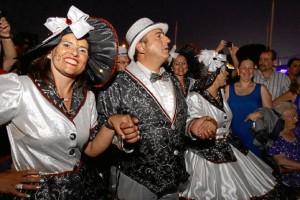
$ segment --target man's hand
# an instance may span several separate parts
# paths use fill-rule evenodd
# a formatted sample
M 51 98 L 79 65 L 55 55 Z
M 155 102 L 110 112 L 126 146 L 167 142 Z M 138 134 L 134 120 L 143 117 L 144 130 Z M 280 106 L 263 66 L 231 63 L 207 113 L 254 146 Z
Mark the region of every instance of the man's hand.
M 124 115 L 116 114 L 118 115 L 113 115 L 109 117 L 109 121 L 112 125 L 114 128 L 117 134 L 120 139 L 124 140 L 129 143 L 133 143 L 137 142 L 140 138 L 140 132 L 138 131 L 138 127 L 137 125 L 139 121 L 138 118 L 134 117 L 132 117 L 129 115 Z
M 194 119 L 191 123 L 189 127 L 189 131 L 194 135 L 199 138 L 204 140 L 205 139 L 213 139 L 215 136 L 217 128 L 217 123 L 214 119 L 207 116 L 205 116 L 203 117 Z

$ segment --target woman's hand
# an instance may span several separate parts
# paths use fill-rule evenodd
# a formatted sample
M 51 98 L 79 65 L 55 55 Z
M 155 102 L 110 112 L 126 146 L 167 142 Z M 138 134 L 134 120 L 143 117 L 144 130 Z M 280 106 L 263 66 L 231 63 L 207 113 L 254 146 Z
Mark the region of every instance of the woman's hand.
M 133 143 L 137 142 L 140 138 L 140 132 L 138 131 L 138 127 L 137 125 L 139 121 L 136 117 L 132 117 L 128 115 L 124 115 L 116 114 L 118 115 L 113 115 L 109 117 L 109 123 L 111 123 L 115 130 L 118 136 L 122 138 L 124 140 L 129 143 Z
M 37 183 L 41 182 L 41 172 L 38 170 L 26 170 L 22 171 L 9 171 L 1 172 L 0 175 L 0 193 L 9 194 L 14 195 L 19 197 L 28 198 L 31 196 L 22 192 L 22 189 L 27 190 L 35 190 L 39 189 L 39 184 Z
M 0 36 L 3 37 L 10 37 L 10 26 L 5 17 L 1 17 L 0 20 Z
M 215 136 L 217 128 L 217 123 L 213 118 L 206 116 L 203 117 L 194 119 L 191 123 L 189 127 L 189 131 L 194 135 L 199 138 L 204 140 L 205 139 L 213 139 Z
M 218 53 L 224 49 L 226 47 L 227 41 L 223 40 L 222 39 L 216 48 L 215 51 Z
M 263 114 L 261 112 L 257 111 L 258 112 L 255 112 L 248 114 L 247 118 L 244 120 L 245 122 L 249 120 L 253 121 L 254 122 L 258 120 L 258 119 L 262 119 L 263 118 Z

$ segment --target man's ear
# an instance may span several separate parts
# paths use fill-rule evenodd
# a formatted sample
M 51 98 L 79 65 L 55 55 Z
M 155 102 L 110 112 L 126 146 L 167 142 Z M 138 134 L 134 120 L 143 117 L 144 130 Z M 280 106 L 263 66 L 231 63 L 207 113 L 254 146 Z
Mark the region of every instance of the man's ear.
M 136 50 L 141 54 L 145 54 L 145 43 L 143 42 L 139 42 L 136 46 Z

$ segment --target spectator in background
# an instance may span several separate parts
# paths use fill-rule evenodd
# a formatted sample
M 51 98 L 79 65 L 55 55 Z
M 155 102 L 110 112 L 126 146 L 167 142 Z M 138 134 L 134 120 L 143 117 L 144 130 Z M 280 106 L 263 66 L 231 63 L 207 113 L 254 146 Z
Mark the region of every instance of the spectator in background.
M 190 89 L 196 80 L 192 78 L 188 75 L 190 74 L 194 74 L 192 73 L 199 69 L 199 62 L 196 56 L 197 54 L 196 49 L 191 45 L 185 45 L 174 51 L 176 52 L 170 52 L 171 59 L 172 59 L 170 64 L 167 69 L 173 73 L 176 76 L 180 83 L 182 91 L 185 97 L 186 97 Z
M 291 58 L 288 62 L 287 64 L 288 68 L 288 75 L 291 81 L 295 78 L 295 75 L 300 73 L 300 58 Z
M 295 77 L 290 81 L 292 81 L 290 86 L 289 91 L 288 91 L 275 99 L 274 101 L 273 99 L 273 105 L 275 106 L 283 102 L 288 102 L 288 101 L 292 103 L 296 106 L 298 114 L 298 117 L 300 117 L 300 73 L 297 74 L 293 76 Z
M 269 154 L 274 157 L 278 165 L 283 169 L 287 169 L 292 171 L 286 173 L 282 173 L 282 180 L 285 185 L 288 186 L 288 190 L 287 194 L 292 196 L 287 199 L 296 199 L 300 198 L 300 130 L 297 124 L 298 120 L 298 116 L 296 108 L 292 103 L 288 102 L 282 102 L 274 107 L 274 110 L 278 112 L 281 116 L 284 121 L 284 129 L 280 133 L 278 139 L 274 140 L 269 150 Z M 298 198 L 295 197 L 298 196 Z
M 117 67 L 117 71 L 122 71 L 127 67 L 130 62 L 130 58 L 128 56 L 127 49 L 125 47 L 121 46 L 119 46 L 118 49 L 118 54 Z
M 225 95 L 233 114 L 233 117 L 231 126 L 233 134 L 239 136 L 243 144 L 256 155 L 261 158 L 261 153 L 257 146 L 253 144 L 254 137 L 251 131 L 253 125 L 253 121 L 257 121 L 257 114 L 252 114 L 257 108 L 262 107 L 267 107 L 272 108 L 272 103 L 271 96 L 267 89 L 264 85 L 256 83 L 252 81 L 256 68 L 254 61 L 247 58 L 245 58 L 239 61 L 239 66 L 237 70 L 240 77 L 239 81 L 233 84 L 227 85 L 225 88 Z
M 288 91 L 291 82 L 288 76 L 284 74 L 275 71 L 274 65 L 274 61 L 276 60 L 277 53 L 273 50 L 265 50 L 260 54 L 258 68 L 254 76 L 254 82 L 265 85 L 270 93 L 272 97 L 272 100 L 276 99 L 279 96 Z

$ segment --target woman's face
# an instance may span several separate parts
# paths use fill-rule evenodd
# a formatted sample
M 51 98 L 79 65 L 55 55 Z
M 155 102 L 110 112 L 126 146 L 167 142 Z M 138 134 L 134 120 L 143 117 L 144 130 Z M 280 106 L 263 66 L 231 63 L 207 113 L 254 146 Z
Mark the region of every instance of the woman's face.
M 288 73 L 294 76 L 299 73 L 300 73 L 300 60 L 295 60 L 291 65 L 289 69 L 289 72 Z
M 254 62 L 248 59 L 249 60 L 243 60 L 240 64 L 239 69 L 238 67 L 238 71 L 240 78 L 241 81 L 252 81 L 252 79 L 254 75 L 256 69 L 255 66 Z
M 51 52 L 48 56 L 48 57 L 51 61 L 51 68 L 54 74 L 58 72 L 63 75 L 70 78 L 75 78 L 84 71 L 89 57 L 88 49 L 89 47 L 88 43 L 86 39 L 76 39 L 76 38 L 73 33 L 70 33 L 63 36 L 60 42 Z
M 217 76 L 215 81 L 217 81 L 218 87 L 222 87 L 226 85 L 227 83 L 227 75 L 229 74 L 226 70 L 222 71 L 224 70 L 220 70 L 220 72 Z
M 298 121 L 298 117 L 297 110 L 294 108 L 288 108 L 290 109 L 286 109 L 283 113 L 283 116 L 282 117 L 285 122 L 285 126 L 288 130 L 292 130 L 295 129 Z
M 181 55 L 178 55 L 173 61 L 172 67 L 174 75 L 179 76 L 183 76 L 187 73 L 188 67 L 187 61 L 185 57 Z

